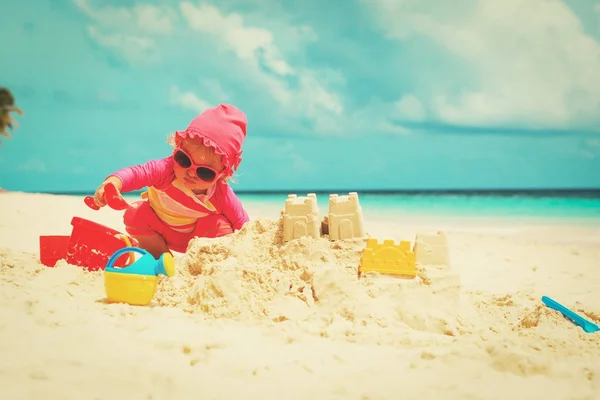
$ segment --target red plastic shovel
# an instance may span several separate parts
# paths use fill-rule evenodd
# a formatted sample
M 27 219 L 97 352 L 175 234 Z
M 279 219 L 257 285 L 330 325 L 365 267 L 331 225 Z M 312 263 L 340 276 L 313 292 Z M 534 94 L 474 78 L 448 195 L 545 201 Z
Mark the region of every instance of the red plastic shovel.
M 108 206 L 115 210 L 126 210 L 129 206 L 128 202 L 123 199 L 120 195 L 116 187 L 111 183 L 107 183 L 104 188 L 104 198 Z M 84 198 L 85 204 L 89 207 L 94 210 L 98 210 L 101 208 L 96 205 L 92 196 L 88 196 Z

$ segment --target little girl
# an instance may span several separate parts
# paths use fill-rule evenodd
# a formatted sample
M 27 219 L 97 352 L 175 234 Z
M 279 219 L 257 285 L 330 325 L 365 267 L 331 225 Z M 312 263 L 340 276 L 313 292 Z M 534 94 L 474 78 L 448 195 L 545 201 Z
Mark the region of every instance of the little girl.
M 239 199 L 227 182 L 241 162 L 242 145 L 246 136 L 247 119 L 244 113 L 233 106 L 224 104 L 206 110 L 191 122 L 185 131 L 177 131 L 174 136 L 174 151 L 169 157 L 122 169 L 110 175 L 95 192 L 94 203 L 99 207 L 106 205 L 105 186 L 109 183 L 114 184 L 119 192 L 128 192 L 148 187 L 145 200 L 136 202 L 127 208 L 123 217 L 127 232 L 137 240 L 140 247 L 145 249 L 157 258 L 170 250 L 185 252 L 192 237 L 207 237 L 212 238 L 229 234 L 239 229 L 250 220 Z

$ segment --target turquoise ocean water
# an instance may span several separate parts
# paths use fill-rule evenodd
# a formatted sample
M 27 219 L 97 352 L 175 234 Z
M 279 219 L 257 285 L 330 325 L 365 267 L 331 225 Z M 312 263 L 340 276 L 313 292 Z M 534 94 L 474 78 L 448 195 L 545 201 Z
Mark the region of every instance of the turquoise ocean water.
M 600 193 L 596 191 L 591 192 L 538 194 L 525 192 L 508 194 L 472 193 L 467 192 L 455 193 L 358 193 L 364 212 L 375 213 L 387 212 L 418 215 L 463 216 L 479 217 L 483 216 L 496 217 L 502 216 L 513 217 L 537 217 L 597 219 L 600 224 Z M 282 208 L 288 193 L 238 193 L 240 198 L 244 203 L 258 204 Z M 328 193 L 317 193 L 320 209 L 326 209 L 328 202 Z M 307 192 L 296 192 L 298 196 L 305 196 Z M 139 194 L 126 196 L 139 199 Z M 348 192 L 332 191 L 341 195 Z

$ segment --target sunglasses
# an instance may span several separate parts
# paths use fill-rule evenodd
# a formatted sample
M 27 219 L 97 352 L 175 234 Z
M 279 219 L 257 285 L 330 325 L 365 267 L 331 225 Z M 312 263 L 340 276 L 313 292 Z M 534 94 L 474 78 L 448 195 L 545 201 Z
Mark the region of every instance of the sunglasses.
M 194 163 L 188 153 L 181 149 L 182 148 L 177 148 L 173 155 L 173 159 L 175 163 L 181 167 L 187 169 L 191 168 L 195 168 L 195 172 L 198 178 L 203 181 L 208 183 L 212 183 L 220 177 L 221 173 L 210 167 L 203 165 L 198 165 Z

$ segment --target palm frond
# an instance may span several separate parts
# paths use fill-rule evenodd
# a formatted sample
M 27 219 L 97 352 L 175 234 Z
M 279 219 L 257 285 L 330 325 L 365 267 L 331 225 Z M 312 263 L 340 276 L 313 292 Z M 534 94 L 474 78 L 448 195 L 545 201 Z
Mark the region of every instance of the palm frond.
M 16 113 L 22 116 L 24 114 L 22 110 L 15 105 L 15 101 L 14 97 L 12 93 L 8 88 L 0 87 L 0 134 L 6 138 L 10 138 L 9 130 L 13 131 L 14 127 L 18 126 L 18 122 L 12 117 L 11 113 Z M 2 145 L 2 141 L 0 141 L 0 145 Z

